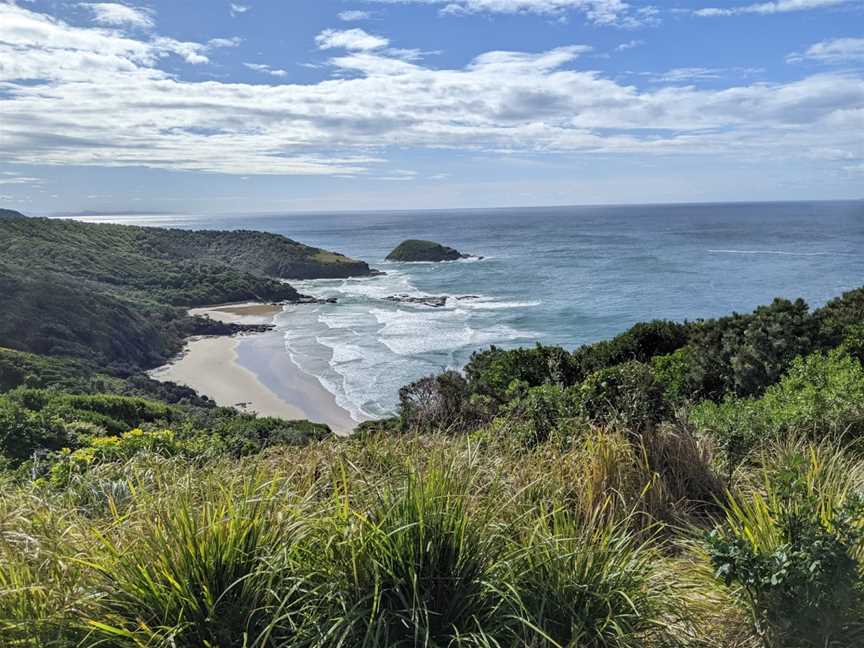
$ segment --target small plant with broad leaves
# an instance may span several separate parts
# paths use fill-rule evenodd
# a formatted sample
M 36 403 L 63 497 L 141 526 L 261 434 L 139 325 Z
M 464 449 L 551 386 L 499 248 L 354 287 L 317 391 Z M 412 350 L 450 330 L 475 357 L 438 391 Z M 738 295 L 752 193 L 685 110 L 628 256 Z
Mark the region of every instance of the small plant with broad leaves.
M 860 550 L 864 536 L 864 499 L 850 492 L 841 503 L 827 501 L 808 478 L 807 458 L 799 457 L 767 480 L 767 494 L 754 494 L 751 500 L 733 500 L 728 506 L 726 523 L 710 532 L 707 537 L 710 554 L 718 577 L 728 586 L 737 586 L 750 610 L 755 630 L 766 648 L 801 648 L 861 645 L 855 642 L 864 640 L 864 630 L 861 626 L 862 593 Z

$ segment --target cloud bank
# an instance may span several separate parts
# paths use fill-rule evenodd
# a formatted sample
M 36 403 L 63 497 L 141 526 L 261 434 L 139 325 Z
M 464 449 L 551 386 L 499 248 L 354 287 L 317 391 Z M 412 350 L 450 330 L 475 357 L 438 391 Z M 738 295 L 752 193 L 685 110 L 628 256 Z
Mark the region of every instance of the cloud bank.
M 271 85 L 187 80 L 159 68 L 166 57 L 205 58 L 211 44 L 183 43 L 155 35 L 138 38 L 107 28 L 77 27 L 17 5 L 0 3 L 0 155 L 8 163 L 74 165 L 131 166 L 237 174 L 357 174 L 386 172 L 390 151 L 440 148 L 507 155 L 653 155 L 700 154 L 742 160 L 808 158 L 818 150 L 839 151 L 837 164 L 854 165 L 861 155 L 853 151 L 864 123 L 864 79 L 850 73 L 817 74 L 786 83 L 749 83 L 709 89 L 678 83 L 659 82 L 643 90 L 581 67 L 588 45 L 573 45 L 540 52 L 490 51 L 459 67 L 438 69 L 386 49 L 385 37 L 330 30 L 319 35 L 319 47 L 342 48 L 329 60 L 333 77 L 316 83 Z M 256 62 L 258 71 L 271 74 L 275 68 Z

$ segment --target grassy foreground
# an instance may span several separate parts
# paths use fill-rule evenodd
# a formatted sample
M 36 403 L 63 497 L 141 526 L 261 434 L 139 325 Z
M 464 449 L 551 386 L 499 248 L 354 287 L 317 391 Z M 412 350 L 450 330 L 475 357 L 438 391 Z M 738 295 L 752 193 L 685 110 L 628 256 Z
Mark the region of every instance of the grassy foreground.
M 158 452 L 136 452 L 131 459 L 96 463 L 58 488 L 49 481 L 6 477 L 0 488 L 0 630 L 4 646 L 167 646 L 184 647 L 403 646 L 565 646 L 570 647 L 859 645 L 862 620 L 857 571 L 862 545 L 851 517 L 843 517 L 864 485 L 864 457 L 853 448 L 793 439 L 763 444 L 748 457 L 727 489 L 713 469 L 713 448 L 689 435 L 683 426 L 665 425 L 639 438 L 609 430 L 591 430 L 566 447 L 550 442 L 529 448 L 479 434 L 463 437 L 378 435 L 274 449 L 246 459 L 193 460 Z M 783 521 L 798 512 L 796 534 L 821 533 L 817 557 L 806 564 L 805 584 L 782 580 L 796 569 L 796 539 L 787 535 Z M 781 587 L 760 585 L 759 556 L 782 560 L 767 572 Z M 818 610 L 819 620 L 801 626 L 801 609 Z M 783 597 L 810 595 L 810 607 Z

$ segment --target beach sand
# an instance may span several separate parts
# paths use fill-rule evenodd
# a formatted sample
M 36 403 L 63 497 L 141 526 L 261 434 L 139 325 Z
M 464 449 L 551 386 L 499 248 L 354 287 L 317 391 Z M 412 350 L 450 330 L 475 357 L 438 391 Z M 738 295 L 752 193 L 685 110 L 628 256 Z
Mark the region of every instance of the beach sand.
M 286 354 L 282 333 L 274 332 L 228 337 L 198 337 L 190 340 L 181 356 L 169 364 L 149 372 L 151 377 L 160 381 L 169 381 L 190 387 L 214 400 L 218 405 L 235 407 L 245 411 L 293 420 L 305 419 L 329 425 L 336 434 L 347 435 L 358 424 L 336 402 L 335 397 L 322 386 L 315 377 L 303 372 Z M 235 323 L 269 323 L 282 307 L 259 304 L 246 304 L 197 309 L 189 312 Z
M 208 316 L 213 319 L 227 323 L 266 324 L 271 323 L 274 317 L 283 311 L 283 306 L 279 304 L 274 304 L 251 302 L 244 303 L 230 304 L 197 308 L 189 311 L 190 315 Z

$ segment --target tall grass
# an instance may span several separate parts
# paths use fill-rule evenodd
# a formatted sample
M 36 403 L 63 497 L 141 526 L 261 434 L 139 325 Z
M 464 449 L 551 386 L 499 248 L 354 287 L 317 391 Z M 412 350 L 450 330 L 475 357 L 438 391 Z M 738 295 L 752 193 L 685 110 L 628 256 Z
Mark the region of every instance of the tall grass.
M 650 539 L 639 539 L 628 520 L 614 521 L 600 507 L 582 520 L 558 506 L 549 513 L 540 516 L 513 542 L 506 581 L 511 589 L 512 618 L 516 621 L 515 640 L 520 645 L 531 646 L 603 648 L 634 648 L 658 640 L 673 611 L 674 595 L 654 578 L 661 555 Z
M 90 586 L 88 574 L 77 561 L 92 545 L 87 536 L 80 533 L 81 519 L 77 512 L 53 506 L 39 496 L 38 490 L 29 485 L 19 488 L 0 476 L 0 558 L 0 645 L 18 648 L 51 648 L 75 645 L 85 634 L 78 620 L 81 614 L 91 610 L 98 595 Z
M 689 648 L 752 648 L 758 640 L 745 599 L 715 577 L 701 537 L 727 495 L 712 498 L 718 483 L 709 468 L 710 450 L 674 431 L 656 430 L 641 440 L 603 430 L 586 431 L 567 448 L 544 443 L 529 449 L 489 441 L 428 435 L 327 441 L 304 448 L 278 448 L 244 461 L 193 461 L 146 456 L 85 470 L 62 491 L 8 475 L 0 478 L 0 644 L 17 648 L 140 648 L 364 648 L 398 646 L 449 647 L 612 648 L 685 646 Z M 804 441 L 774 447 L 749 459 L 746 479 L 738 479 L 727 499 L 745 507 L 758 496 L 770 503 L 769 483 L 796 465 L 827 520 L 864 486 L 864 463 L 858 450 Z M 775 547 L 767 521 L 744 512 L 749 532 L 767 547 Z M 675 543 L 688 523 L 697 542 Z
M 488 584 L 500 550 L 496 534 L 488 521 L 489 511 L 471 507 L 472 470 L 460 475 L 457 466 L 435 463 L 423 471 L 410 471 L 404 483 L 387 487 L 368 511 L 357 513 L 343 550 L 347 577 L 343 593 L 347 613 L 338 625 L 343 626 L 338 644 L 354 646 L 446 646 L 488 642 L 497 602 Z
M 305 570 L 301 567 L 308 527 L 301 517 L 302 505 L 283 492 L 280 481 L 265 482 L 254 476 L 226 484 L 209 481 L 202 492 L 201 484 L 183 489 L 148 511 L 149 517 L 136 520 L 124 515 L 115 521 L 118 526 L 131 525 L 123 533 L 102 537 L 101 551 L 88 564 L 98 575 L 100 589 L 107 593 L 101 602 L 101 613 L 88 621 L 94 642 L 114 646 L 169 646 L 178 648 L 270 646 L 276 636 L 282 641 L 304 632 L 308 591 Z

